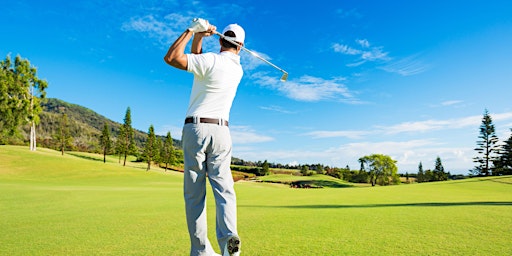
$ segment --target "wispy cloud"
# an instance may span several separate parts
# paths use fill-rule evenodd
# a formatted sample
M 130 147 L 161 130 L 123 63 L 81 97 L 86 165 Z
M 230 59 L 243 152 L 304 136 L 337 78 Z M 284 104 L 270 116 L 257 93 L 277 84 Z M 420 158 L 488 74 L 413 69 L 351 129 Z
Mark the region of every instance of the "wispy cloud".
M 258 143 L 272 141 L 275 139 L 273 138 L 265 135 L 259 134 L 249 126 L 230 126 L 230 130 L 233 143 L 234 144 L 243 144 Z
M 181 34 L 188 26 L 194 17 L 195 17 L 201 14 L 196 13 L 189 15 L 185 15 L 176 13 L 172 13 L 163 17 L 163 18 L 155 14 L 151 14 L 143 16 L 138 16 L 132 17 L 121 25 L 121 30 L 125 32 L 136 32 L 140 33 L 145 37 L 156 41 L 156 44 L 163 48 L 169 47 L 172 42 L 181 35 Z M 203 48 L 206 51 L 211 51 L 220 47 L 217 40 L 213 40 L 214 36 L 203 39 Z
M 364 137 L 364 136 L 369 134 L 372 132 L 366 131 L 315 131 L 305 134 L 311 136 L 313 137 L 311 138 L 326 138 L 339 137 L 343 137 L 351 139 L 360 139 Z
M 250 53 L 243 51 L 240 52 L 241 63 L 244 70 L 245 71 L 249 71 L 254 70 L 263 65 L 267 65 L 266 63 L 259 59 L 253 56 Z M 263 53 L 261 53 L 255 50 L 251 49 L 252 53 L 253 52 L 262 58 L 266 60 L 271 61 L 272 59 L 267 55 Z
M 284 82 L 279 81 L 278 76 L 272 77 L 262 73 L 255 73 L 252 77 L 255 81 L 259 85 L 271 88 L 280 92 L 290 99 L 300 101 L 313 102 L 327 100 L 335 100 L 355 104 L 363 103 L 358 100 L 343 82 L 345 78 L 336 78 L 329 80 L 321 78 L 305 75 L 301 77 Z
M 168 14 L 164 19 L 160 19 L 153 15 L 139 16 L 135 17 L 131 17 L 129 21 L 124 22 L 121 27 L 121 30 L 126 32 L 131 31 L 142 33 L 149 38 L 157 40 L 160 45 L 169 45 L 171 41 L 178 37 L 179 35 L 188 24 L 192 18 L 176 14 Z
M 481 124 L 482 116 L 469 116 L 460 118 L 441 120 L 435 120 L 413 121 L 400 123 L 395 125 L 385 126 L 375 126 L 372 130 L 362 131 L 351 131 L 341 130 L 329 131 L 323 130 L 306 133 L 303 135 L 310 136 L 315 139 L 325 138 L 342 137 L 352 139 L 358 139 L 368 135 L 394 135 L 404 133 L 409 133 L 428 132 L 442 130 L 458 129 L 468 127 L 477 127 Z M 493 121 L 506 121 L 512 119 L 512 112 L 496 114 L 491 114 Z
M 346 44 L 342 44 L 336 43 L 332 45 L 332 48 L 335 52 L 347 55 L 358 56 L 353 62 L 348 64 L 348 66 L 358 66 L 363 64 L 367 62 L 384 61 L 389 61 L 390 59 L 387 52 L 385 52 L 381 46 L 372 46 L 367 39 L 355 39 L 356 46 L 351 46 Z
M 458 100 L 451 100 L 442 102 L 441 101 L 441 105 L 444 106 L 448 106 L 457 105 L 463 102 L 464 101 Z
M 379 68 L 387 72 L 399 74 L 403 76 L 409 76 L 419 74 L 424 72 L 429 69 L 429 66 L 418 59 L 417 55 L 413 55 L 397 60 L 390 61 L 385 65 Z
M 287 110 L 280 106 L 272 105 L 270 106 L 260 106 L 260 109 L 276 112 L 282 113 L 285 114 L 294 114 L 297 112 Z
M 374 46 L 366 39 L 356 39 L 354 45 L 335 43 L 331 46 L 334 52 L 356 57 L 351 62 L 346 64 L 347 67 L 357 67 L 367 63 L 378 63 L 377 69 L 378 68 L 387 72 L 399 74 L 403 76 L 409 76 L 419 74 L 428 70 L 429 66 L 420 60 L 417 54 L 396 60 L 390 56 L 389 52 L 385 51 L 383 46 Z

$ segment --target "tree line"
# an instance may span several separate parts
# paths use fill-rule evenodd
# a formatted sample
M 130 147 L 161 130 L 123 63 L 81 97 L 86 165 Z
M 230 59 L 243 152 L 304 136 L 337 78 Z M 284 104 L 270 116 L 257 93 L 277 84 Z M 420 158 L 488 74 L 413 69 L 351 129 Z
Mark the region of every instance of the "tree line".
M 9 55 L 0 64 L 0 144 L 15 144 L 21 141 L 25 141 L 24 136 L 29 135 L 30 150 L 36 150 L 36 141 L 47 147 L 59 149 L 63 155 L 66 150 L 73 149 L 103 153 L 105 162 L 107 154 L 115 154 L 125 166 L 129 155 L 135 155 L 138 161 L 147 163 L 147 170 L 151 169 L 151 164 L 165 164 L 165 169 L 170 165 L 182 163 L 183 159 L 182 152 L 175 147 L 169 131 L 165 137 L 155 135 L 154 126 L 150 126 L 147 133 L 136 131 L 131 127 L 131 111 L 128 106 L 122 126 L 110 121 L 103 121 L 103 128 L 100 135 L 95 129 L 90 130 L 85 127 L 91 123 L 100 123 L 99 118 L 88 110 L 83 110 L 79 113 L 66 112 L 66 107 L 45 99 L 47 82 L 38 78 L 36 68 L 32 67 L 29 61 L 18 56 L 12 61 Z M 320 164 L 286 165 L 264 162 L 251 162 L 236 158 L 232 158 L 232 164 L 246 166 L 256 166 L 255 171 L 256 176 L 269 174 L 269 168 L 299 169 L 302 175 L 324 174 L 352 182 L 366 182 L 375 185 L 387 185 L 400 183 L 395 160 L 386 155 L 374 154 L 359 158 L 360 169 L 355 171 L 348 167 L 344 168 L 331 167 Z M 476 148 L 477 156 L 473 159 L 477 166 L 470 170 L 471 174 L 477 176 L 500 175 L 512 175 L 512 134 L 507 140 L 499 142 L 492 119 L 486 108 L 483 116 Z M 450 178 L 450 173 L 444 171 L 440 157 L 437 157 L 434 170 L 424 170 L 420 161 L 416 178 L 418 182 L 442 181 Z M 46 124 L 37 130 L 51 135 L 38 140 L 36 136 L 36 125 L 42 122 Z M 83 123 L 71 125 L 72 121 L 68 117 L 68 113 L 83 118 Z M 47 108 L 58 108 L 52 115 L 42 111 L 41 104 L 48 101 Z
M 112 136 L 108 123 L 104 124 L 100 137 L 99 142 L 104 163 L 107 155 L 118 155 L 118 162 L 125 166 L 129 156 L 136 156 L 136 162 L 147 162 L 147 172 L 151 169 L 152 164 L 158 165 L 162 167 L 166 170 L 171 166 L 182 163 L 182 152 L 173 146 L 173 140 L 170 132 L 163 138 L 156 136 L 153 125 L 150 126 L 147 136 L 142 148 L 138 147 L 135 142 L 134 135 L 134 130 L 131 123 L 131 110 L 129 106 L 125 113 L 124 122 L 120 127 L 116 137 Z M 72 138 L 68 130 L 67 115 L 63 112 L 61 119 L 57 135 L 59 149 L 64 155 L 65 150 L 70 147 L 70 143 Z

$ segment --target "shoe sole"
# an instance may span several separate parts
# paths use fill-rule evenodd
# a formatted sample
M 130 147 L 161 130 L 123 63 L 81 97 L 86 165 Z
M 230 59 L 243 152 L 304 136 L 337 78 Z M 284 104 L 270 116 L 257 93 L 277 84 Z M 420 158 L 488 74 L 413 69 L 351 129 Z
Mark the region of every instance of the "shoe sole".
M 228 251 L 229 254 L 232 255 L 240 250 L 240 239 L 237 237 L 231 237 L 228 241 L 227 245 Z

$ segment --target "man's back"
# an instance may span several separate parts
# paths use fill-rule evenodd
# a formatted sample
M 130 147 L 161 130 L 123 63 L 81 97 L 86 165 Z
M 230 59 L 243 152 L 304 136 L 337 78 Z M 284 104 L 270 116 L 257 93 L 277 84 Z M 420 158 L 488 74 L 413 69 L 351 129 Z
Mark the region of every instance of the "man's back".
M 216 118 L 221 118 L 225 120 L 229 120 L 229 114 L 232 103 L 235 96 L 238 85 L 242 77 L 243 73 L 240 63 L 240 57 L 233 53 L 224 51 L 218 54 L 214 53 L 198 54 L 187 54 L 188 60 L 188 71 L 194 74 L 194 80 L 187 113 L 187 116 L 192 116 Z

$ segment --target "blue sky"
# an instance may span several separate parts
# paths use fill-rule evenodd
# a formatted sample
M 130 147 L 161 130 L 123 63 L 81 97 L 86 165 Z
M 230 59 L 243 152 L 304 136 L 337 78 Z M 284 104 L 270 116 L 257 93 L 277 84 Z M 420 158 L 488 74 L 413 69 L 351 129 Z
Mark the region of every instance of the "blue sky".
M 238 23 L 246 29 L 246 46 L 290 73 L 286 83 L 279 82 L 281 73 L 245 52 L 241 53 L 244 75 L 231 111 L 230 126 L 234 143 L 233 156 L 253 161 L 264 160 L 277 163 L 320 163 L 332 166 L 358 168 L 358 158 L 374 153 L 390 155 L 396 161 L 401 173 L 417 171 L 418 164 L 422 162 L 424 169 L 433 169 L 436 157 L 440 157 L 446 171 L 465 174 L 474 167 L 475 148 L 484 109 L 489 110 L 501 141 L 509 138 L 512 125 L 512 1 L 311 1 L 305 4 L 294 1 L 184 1 L 180 0 L 118 1 L 57 1 L 1 0 L 3 25 L 0 29 L 0 57 L 21 55 L 38 68 L 38 77 L 48 80 L 47 96 L 87 107 L 117 122 L 122 122 L 127 107 L 131 107 L 133 127 L 146 132 L 152 123 L 158 133 L 163 135 L 169 131 L 179 140 L 191 88 L 192 74 L 166 66 L 162 59 L 170 44 L 186 29 L 193 17 L 206 18 L 220 29 L 231 23 Z M 219 51 L 216 37 L 205 41 L 204 50 Z

